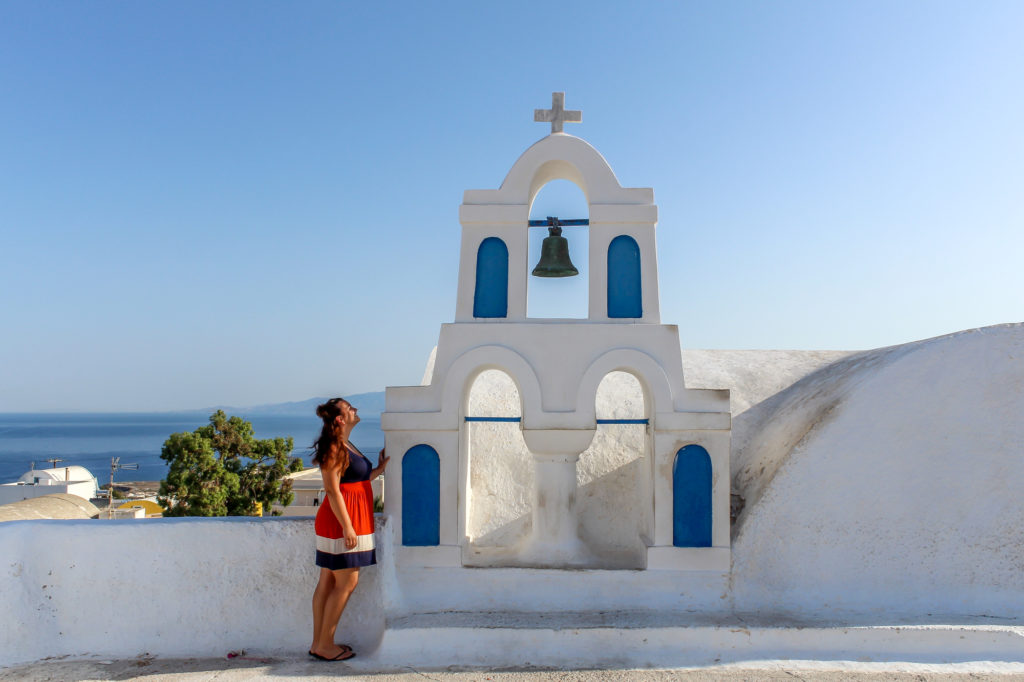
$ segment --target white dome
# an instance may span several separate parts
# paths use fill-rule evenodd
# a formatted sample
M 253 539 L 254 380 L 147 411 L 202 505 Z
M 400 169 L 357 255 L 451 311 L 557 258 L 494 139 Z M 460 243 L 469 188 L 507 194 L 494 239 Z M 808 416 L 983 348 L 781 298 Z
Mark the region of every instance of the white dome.
M 43 480 L 50 480 L 62 482 L 87 482 L 89 481 L 96 482 L 95 476 L 87 469 L 81 466 L 73 466 L 44 469 L 37 469 L 31 470 L 22 475 L 19 481 L 26 483 L 33 483 L 36 479 Z

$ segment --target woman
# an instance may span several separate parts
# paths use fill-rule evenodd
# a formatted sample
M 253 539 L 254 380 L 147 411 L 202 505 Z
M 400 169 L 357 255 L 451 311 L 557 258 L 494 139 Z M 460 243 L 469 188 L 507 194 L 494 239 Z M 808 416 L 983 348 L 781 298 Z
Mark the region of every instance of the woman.
M 358 581 L 359 567 L 376 564 L 374 538 L 373 493 L 370 482 L 384 470 L 388 461 L 385 451 L 381 450 L 377 467 L 373 467 L 367 458 L 349 442 L 349 434 L 359 421 L 358 410 L 342 398 L 334 398 L 318 406 L 316 413 L 323 421 L 322 433 L 314 443 L 313 463 L 320 467 L 327 504 L 320 504 L 315 520 L 316 540 L 316 563 L 320 568 L 320 577 L 312 599 L 313 623 L 313 642 L 308 653 L 319 660 L 334 661 L 346 660 L 356 655 L 350 646 L 335 644 L 334 639 L 339 619 Z

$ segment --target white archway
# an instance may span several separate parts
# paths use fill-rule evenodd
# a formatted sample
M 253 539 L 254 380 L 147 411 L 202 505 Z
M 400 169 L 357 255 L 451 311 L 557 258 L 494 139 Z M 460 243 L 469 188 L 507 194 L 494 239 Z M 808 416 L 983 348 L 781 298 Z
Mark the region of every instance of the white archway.
M 621 348 L 606 352 L 591 363 L 580 380 L 577 398 L 577 414 L 596 420 L 595 399 L 599 384 L 609 372 L 621 371 L 628 372 L 637 378 L 643 388 L 646 413 L 651 420 L 657 411 L 671 411 L 673 404 L 673 397 L 670 381 L 664 369 L 653 356 L 638 350 Z
M 506 548 L 518 544 L 529 529 L 529 518 L 534 480 L 534 470 L 530 453 L 524 441 L 519 421 L 521 417 L 521 399 L 515 383 L 510 375 L 499 369 L 487 369 L 476 374 L 467 390 L 466 413 L 461 426 L 464 436 L 460 439 L 465 445 L 464 461 L 467 467 L 467 488 L 462 496 L 466 501 L 466 524 L 467 556 L 485 548 Z

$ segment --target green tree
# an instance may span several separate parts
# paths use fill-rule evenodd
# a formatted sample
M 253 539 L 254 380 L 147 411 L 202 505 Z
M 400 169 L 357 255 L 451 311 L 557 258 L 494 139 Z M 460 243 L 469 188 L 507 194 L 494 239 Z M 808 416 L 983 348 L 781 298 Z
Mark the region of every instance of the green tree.
M 274 501 L 286 507 L 294 498 L 291 481 L 286 474 L 303 470 L 301 458 L 289 456 L 293 448 L 293 438 L 254 439 L 252 423 L 235 416 L 229 417 L 219 409 L 210 418 L 210 423 L 191 432 L 174 433 L 164 443 L 160 457 L 170 465 L 167 475 L 160 485 L 158 503 L 166 509 L 164 516 L 237 516 L 254 514 L 258 503 L 262 503 L 264 512 L 276 515 L 281 512 L 269 512 Z

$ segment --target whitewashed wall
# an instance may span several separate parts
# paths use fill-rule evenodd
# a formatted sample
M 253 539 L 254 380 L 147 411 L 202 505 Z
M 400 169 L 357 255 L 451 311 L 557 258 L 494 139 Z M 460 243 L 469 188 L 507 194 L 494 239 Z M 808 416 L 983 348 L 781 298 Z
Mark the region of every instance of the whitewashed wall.
M 0 523 L 0 666 L 58 656 L 129 658 L 145 653 L 167 657 L 220 657 L 239 649 L 300 654 L 311 645 L 310 601 L 317 577 L 312 519 L 157 519 L 109 521 L 24 521 Z M 363 652 L 374 648 L 382 635 L 384 622 L 379 566 L 362 570 L 360 584 L 342 619 L 339 638 Z M 379 553 L 388 554 L 387 542 Z

